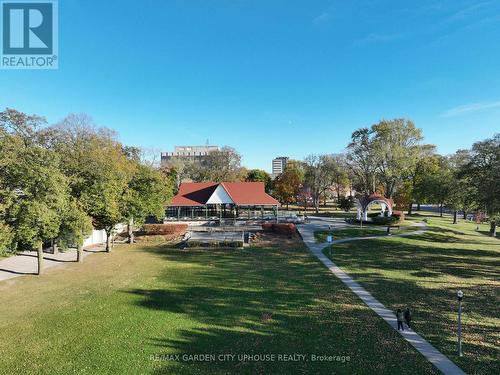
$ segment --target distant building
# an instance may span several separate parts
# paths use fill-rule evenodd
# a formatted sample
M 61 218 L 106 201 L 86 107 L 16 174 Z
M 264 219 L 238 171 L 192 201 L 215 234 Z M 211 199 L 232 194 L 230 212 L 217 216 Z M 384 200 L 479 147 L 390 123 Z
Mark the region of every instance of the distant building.
M 212 146 L 207 145 L 203 146 L 175 146 L 175 147 L 173 152 L 161 152 L 161 163 L 165 164 L 174 159 L 181 159 L 195 161 L 202 161 L 206 156 L 215 151 L 219 151 L 219 146 Z
M 272 178 L 274 179 L 285 171 L 287 163 L 289 159 L 288 157 L 276 157 L 272 162 Z

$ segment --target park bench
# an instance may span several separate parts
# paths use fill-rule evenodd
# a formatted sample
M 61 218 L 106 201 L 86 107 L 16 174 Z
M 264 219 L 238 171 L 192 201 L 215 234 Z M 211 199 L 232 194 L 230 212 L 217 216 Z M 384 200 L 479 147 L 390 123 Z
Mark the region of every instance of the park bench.
M 400 225 L 388 225 L 387 228 L 387 234 L 390 235 L 391 228 L 392 229 L 398 229 L 398 230 L 400 229 Z

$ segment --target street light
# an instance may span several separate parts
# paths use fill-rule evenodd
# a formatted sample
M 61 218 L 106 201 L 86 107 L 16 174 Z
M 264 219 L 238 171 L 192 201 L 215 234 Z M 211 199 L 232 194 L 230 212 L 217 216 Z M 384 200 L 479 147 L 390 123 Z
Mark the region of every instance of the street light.
M 458 313 L 458 354 L 461 358 L 463 355 L 462 351 L 461 332 L 461 322 L 462 304 L 463 294 L 462 290 L 458 290 L 457 294 L 458 304 L 459 302 Z

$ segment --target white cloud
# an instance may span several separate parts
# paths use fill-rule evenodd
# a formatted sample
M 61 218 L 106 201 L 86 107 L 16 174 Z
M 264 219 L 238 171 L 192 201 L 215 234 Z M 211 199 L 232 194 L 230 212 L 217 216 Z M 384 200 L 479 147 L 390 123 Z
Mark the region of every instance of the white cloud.
M 323 13 L 316 17 L 312 20 L 313 24 L 318 25 L 320 25 L 328 23 L 330 19 L 330 14 L 327 12 L 323 12 Z
M 443 113 L 441 117 L 450 117 L 457 116 L 468 113 L 473 112 L 496 108 L 500 108 L 500 101 L 496 101 L 492 102 L 479 102 L 467 104 L 455 107 L 448 110 Z
M 384 43 L 396 41 L 402 39 L 403 39 L 409 35 L 402 33 L 388 34 L 370 33 L 364 37 L 353 42 L 353 46 L 363 46 L 374 43 Z

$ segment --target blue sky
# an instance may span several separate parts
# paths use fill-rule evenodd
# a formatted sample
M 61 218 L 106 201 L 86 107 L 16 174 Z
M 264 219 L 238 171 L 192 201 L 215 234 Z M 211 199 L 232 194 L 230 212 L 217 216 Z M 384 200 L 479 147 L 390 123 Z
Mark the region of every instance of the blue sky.
M 115 129 L 124 143 L 168 151 L 175 145 L 212 143 L 232 146 L 242 153 L 245 166 L 270 169 L 271 158 L 280 155 L 301 158 L 311 153 L 334 153 L 344 150 L 353 130 L 373 124 L 382 118 L 409 117 L 423 130 L 426 142 L 437 144 L 440 152 L 449 153 L 500 132 L 500 1 L 424 1 L 374 1 L 176 0 L 161 1 L 147 0 L 59 0 L 59 69 L 55 71 L 0 71 L 0 108 L 10 107 L 46 116 L 50 124 L 56 122 L 69 113 L 87 113 L 100 125 Z

